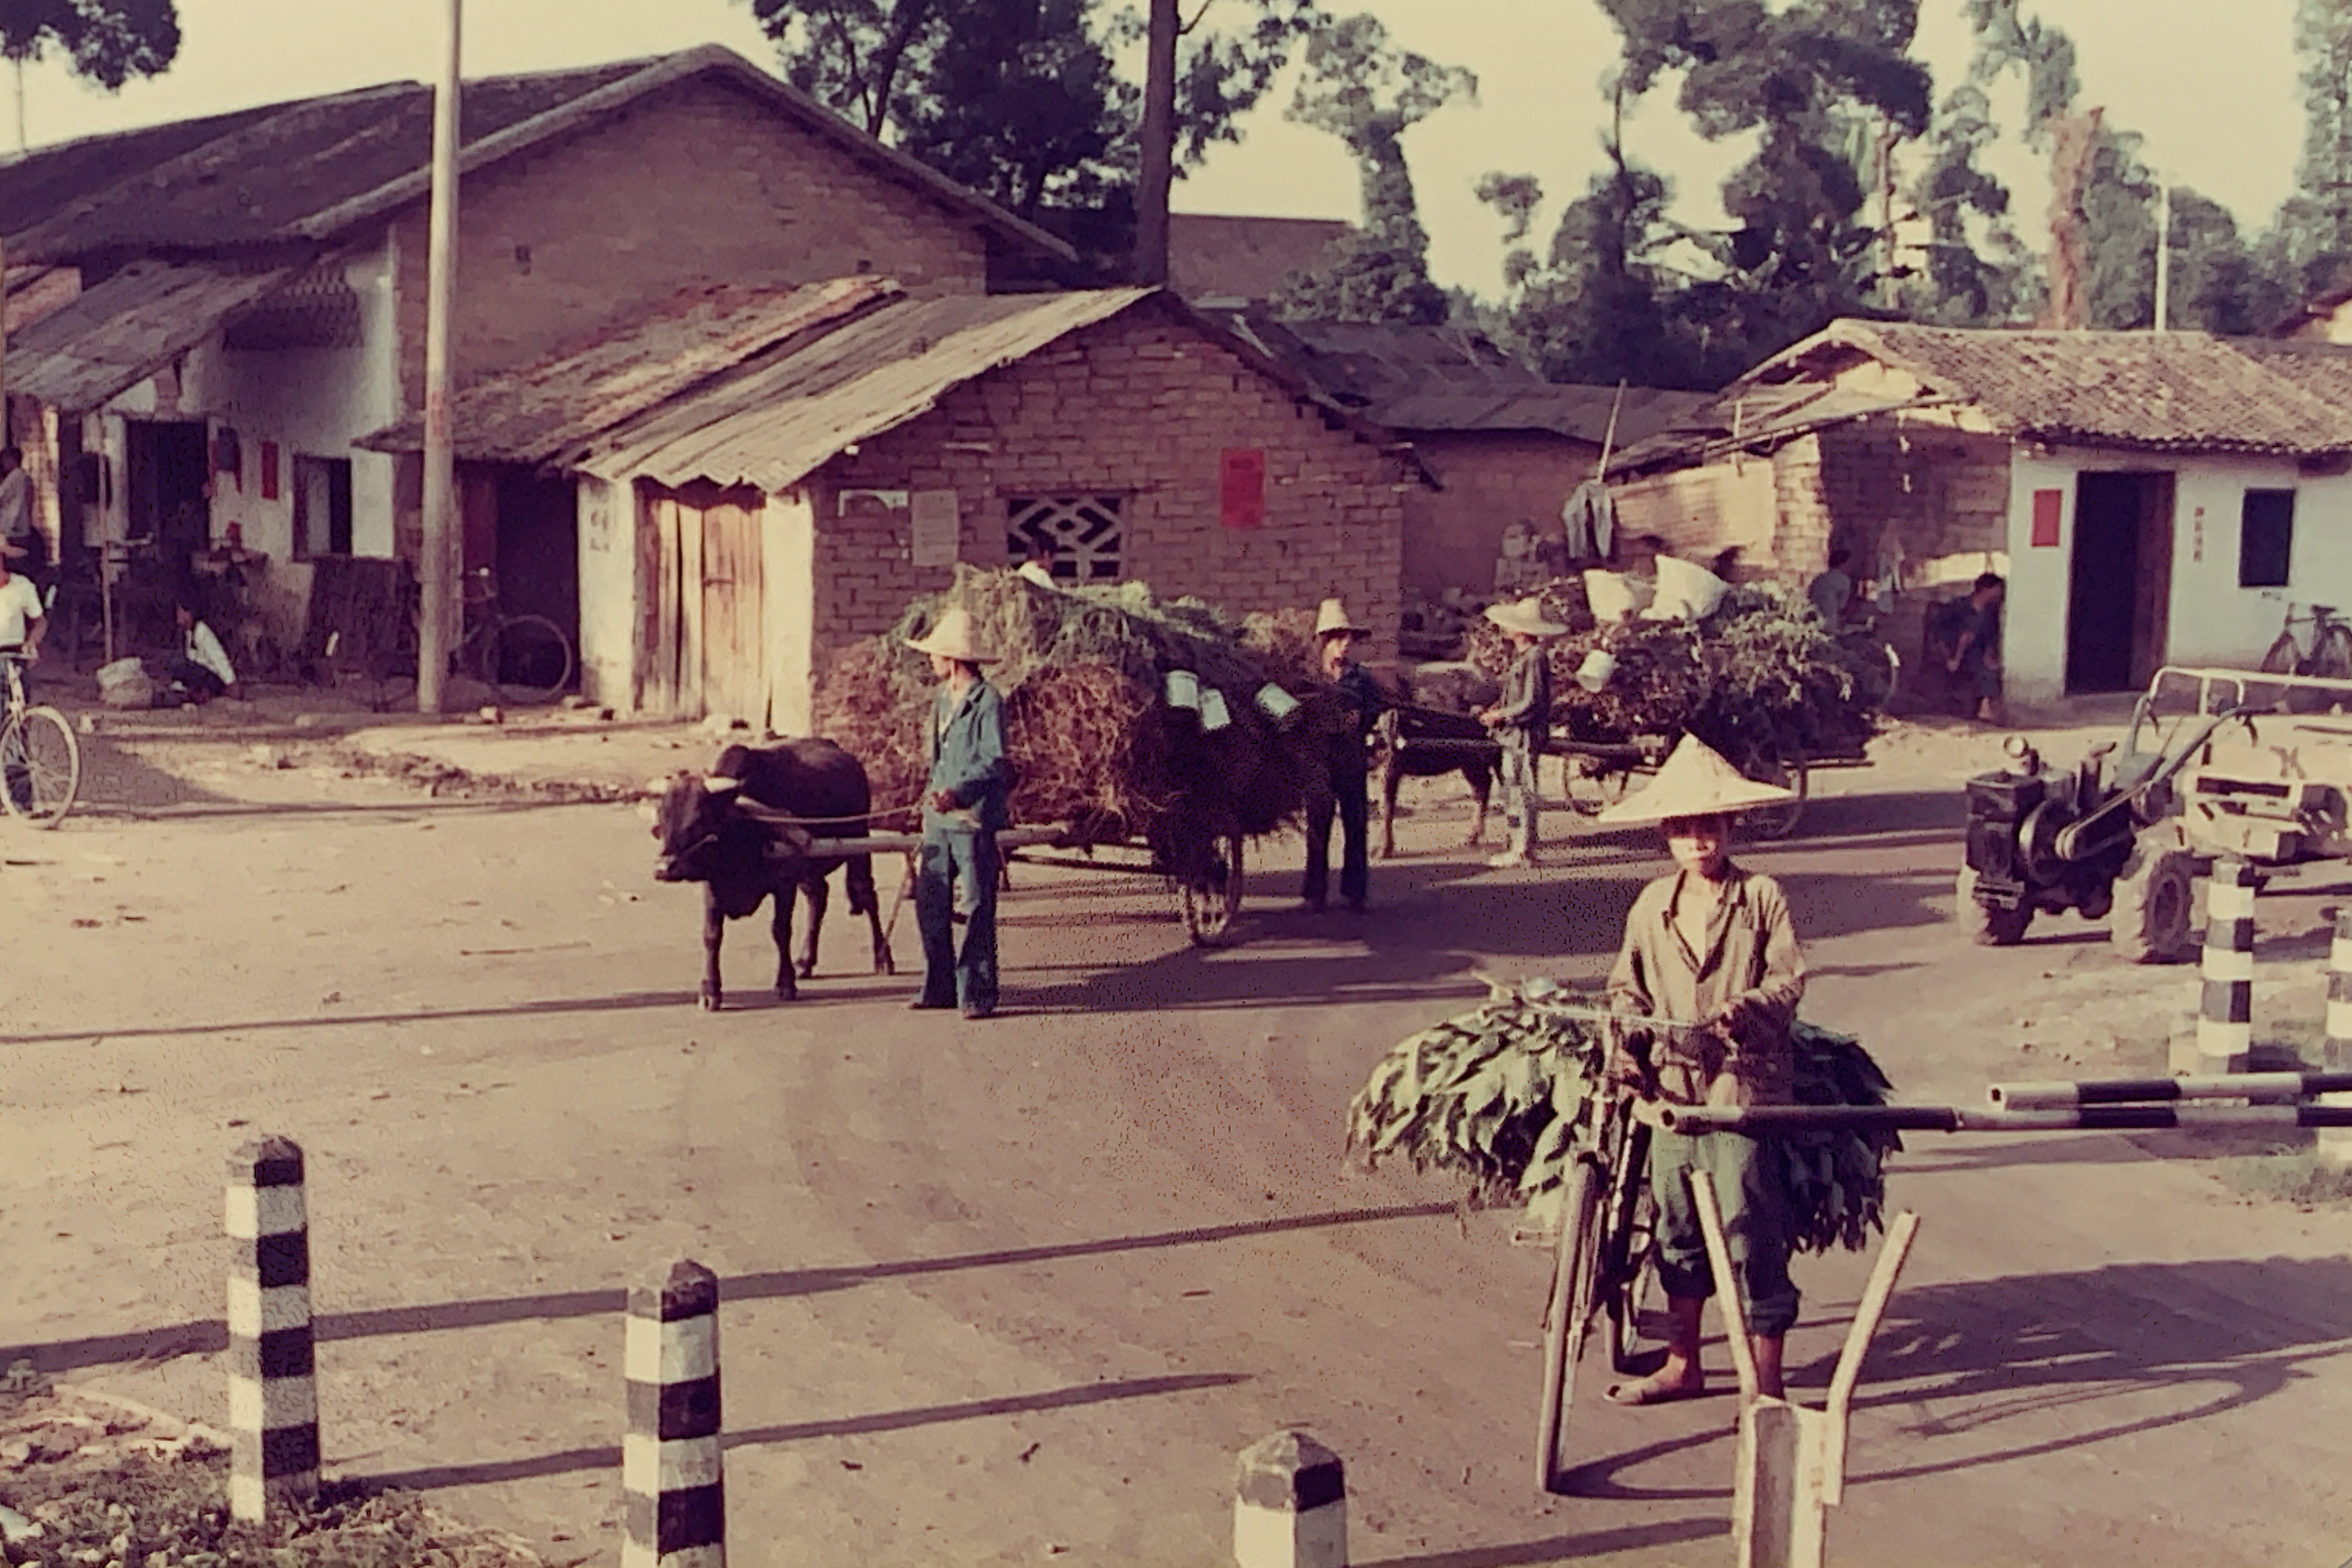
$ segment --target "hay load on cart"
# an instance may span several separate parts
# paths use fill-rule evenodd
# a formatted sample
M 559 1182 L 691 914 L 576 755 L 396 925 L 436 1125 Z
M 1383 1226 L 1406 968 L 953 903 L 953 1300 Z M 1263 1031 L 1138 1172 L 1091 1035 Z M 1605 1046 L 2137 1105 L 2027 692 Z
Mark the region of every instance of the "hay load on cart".
M 863 761 L 878 804 L 875 826 L 912 829 L 926 773 L 924 731 L 934 686 L 926 659 L 908 647 L 952 605 L 967 610 L 995 657 L 987 675 L 1005 699 L 1013 823 L 1054 829 L 1053 843 L 1087 851 L 1122 845 L 1148 851 L 1150 867 L 1185 894 L 1188 923 L 1202 941 L 1221 936 L 1240 898 L 1243 844 L 1298 823 L 1310 793 L 1328 776 L 1321 762 L 1345 718 L 1311 668 L 1312 639 L 1297 616 L 1257 616 L 1237 625 L 1199 600 L 1157 601 L 1143 584 L 1047 590 L 1012 573 L 961 568 L 948 591 L 912 602 L 890 633 L 850 646 L 833 659 L 815 694 L 816 728 Z
M 1790 787 L 1798 798 L 1788 806 L 1755 816 L 1756 830 L 1773 837 L 1794 828 L 1814 764 L 1860 762 L 1891 692 L 1884 647 L 1867 648 L 1831 634 L 1803 595 L 1768 583 L 1729 586 L 1694 567 L 1662 557 L 1659 582 L 1600 572 L 1547 582 L 1535 591 L 1547 617 L 1573 628 L 1548 646 L 1554 674 L 1554 749 L 1565 757 L 1568 799 L 1579 810 L 1596 812 L 1622 795 L 1631 774 L 1652 770 L 1681 734 L 1694 734 L 1752 778 Z M 1502 631 L 1482 620 L 1471 632 L 1466 657 L 1489 676 L 1499 679 L 1514 655 Z

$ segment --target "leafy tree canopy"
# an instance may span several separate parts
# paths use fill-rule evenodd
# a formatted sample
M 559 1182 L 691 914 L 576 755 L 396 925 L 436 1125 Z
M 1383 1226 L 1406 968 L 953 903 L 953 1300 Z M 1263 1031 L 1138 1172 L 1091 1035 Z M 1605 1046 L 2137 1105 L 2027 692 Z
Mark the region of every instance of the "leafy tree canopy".
M 40 60 L 53 49 L 66 55 L 75 74 L 114 91 L 133 77 L 152 77 L 165 72 L 176 56 L 181 40 L 174 0 L 0 0 L 0 58 L 23 62 Z

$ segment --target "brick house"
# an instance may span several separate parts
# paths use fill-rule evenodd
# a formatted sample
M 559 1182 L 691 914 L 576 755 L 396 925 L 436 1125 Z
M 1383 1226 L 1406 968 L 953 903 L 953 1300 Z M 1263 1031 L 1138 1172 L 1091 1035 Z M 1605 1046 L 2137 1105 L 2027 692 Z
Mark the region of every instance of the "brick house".
M 1316 385 L 1335 405 L 1359 413 L 1408 440 L 1436 483 L 1408 497 L 1403 554 L 1403 590 L 1408 600 L 1439 601 L 1451 591 L 1483 601 L 1496 593 L 1496 565 L 1507 531 L 1517 525 L 1533 538 L 1561 533 L 1561 506 L 1579 485 L 1597 476 L 1614 414 L 1614 441 L 1620 448 L 1704 407 L 1705 395 L 1643 388 L 1619 389 L 1549 383 L 1479 334 L 1458 328 L 1358 322 L 1283 321 L 1260 306 L 1219 310 L 1229 326 Z
M 8 428 L 32 458 L 47 531 L 61 549 L 146 538 L 179 563 L 236 529 L 247 547 L 268 557 L 258 607 L 281 637 L 299 637 L 316 558 L 414 556 L 421 500 L 420 460 L 352 446 L 421 405 L 431 90 L 402 83 L 77 142 L 0 163 L 0 212 L 8 258 Z M 887 277 L 915 297 L 1036 286 L 1076 262 L 1067 246 L 858 132 L 786 84 L 723 48 L 705 47 L 650 59 L 466 84 L 454 374 L 460 384 L 548 355 L 602 323 L 719 282 L 779 289 L 840 277 Z M 509 604 L 572 621 L 577 614 L 570 492 L 519 469 L 469 475 L 467 562 L 498 567 Z
M 2023 704 L 2142 687 L 2163 664 L 2256 665 L 2293 605 L 2352 601 L 2352 348 L 2294 339 L 2223 339 L 2201 333 L 1977 331 L 1842 321 L 1765 362 L 1695 416 L 1632 447 L 1610 467 L 1621 540 L 1654 534 L 1672 553 L 1702 558 L 1738 545 L 1742 574 L 1803 585 L 1823 568 L 1833 542 L 1850 549 L 1857 579 L 1890 574 L 1900 584 L 1891 636 L 1907 661 L 1916 654 L 1925 609 L 1987 570 L 2008 578 L 2004 638 L 2006 694 Z
M 1096 584 L 1142 581 L 1161 595 L 1195 595 L 1233 614 L 1312 605 L 1336 593 L 1392 647 L 1406 499 L 1426 478 L 1384 429 L 1331 409 L 1299 378 L 1168 293 L 1129 289 L 1041 295 L 916 299 L 884 283 L 854 280 L 695 317 L 672 310 L 606 334 L 592 351 L 476 383 L 453 410 L 462 458 L 518 462 L 576 477 L 581 495 L 583 689 L 598 701 L 654 715 L 721 711 L 791 733 L 804 730 L 824 662 L 848 643 L 888 629 L 912 597 L 947 585 L 957 563 L 1003 567 L 1034 537 L 1055 544 L 1060 576 Z M 389 447 L 415 441 L 414 426 L 377 438 Z

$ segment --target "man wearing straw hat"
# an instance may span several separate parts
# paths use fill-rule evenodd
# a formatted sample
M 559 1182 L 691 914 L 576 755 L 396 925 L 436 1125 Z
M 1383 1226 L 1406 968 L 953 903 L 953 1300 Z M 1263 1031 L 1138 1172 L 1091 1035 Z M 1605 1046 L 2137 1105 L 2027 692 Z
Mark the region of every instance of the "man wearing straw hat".
M 1649 1061 L 1637 1062 L 1640 1052 L 1619 1051 L 1612 1073 L 1671 1103 L 1721 1106 L 1784 1103 L 1790 1096 L 1792 1061 L 1790 1031 L 1804 985 L 1804 963 L 1783 894 L 1771 878 L 1740 868 L 1728 854 L 1737 813 L 1789 797 L 1790 792 L 1745 779 L 1716 752 L 1686 735 L 1646 789 L 1601 814 L 1600 824 L 1659 823 L 1677 869 L 1645 887 L 1632 909 L 1608 993 L 1612 1012 L 1686 1026 L 1649 1026 Z M 1716 1287 L 1687 1180 L 1694 1169 L 1709 1173 L 1720 1200 L 1730 1262 L 1745 1301 L 1762 1394 L 1780 1397 L 1783 1337 L 1796 1319 L 1800 1297 L 1790 1279 L 1790 1226 L 1778 1171 L 1754 1138 L 1739 1133 L 1675 1134 L 1660 1130 L 1653 1138 L 1647 1180 L 1659 1208 L 1660 1271 L 1671 1317 L 1667 1360 L 1654 1375 L 1607 1390 L 1612 1402 L 1637 1405 L 1668 1402 L 1703 1393 L 1699 1330 L 1705 1300 Z
M 1379 687 L 1350 654 L 1356 640 L 1365 635 L 1335 596 L 1321 602 L 1316 626 L 1321 669 L 1341 704 L 1344 719 L 1328 739 L 1328 789 L 1310 789 L 1307 812 L 1307 857 L 1302 897 L 1305 909 L 1317 913 L 1325 910 L 1328 893 L 1330 830 L 1335 809 L 1342 833 L 1341 894 L 1352 910 L 1361 913 L 1367 903 L 1369 873 L 1369 738 L 1383 704 Z
M 1496 868 L 1524 868 L 1538 865 L 1539 795 L 1538 768 L 1549 744 L 1553 690 L 1549 656 L 1539 644 L 1565 633 L 1568 628 L 1543 616 L 1539 600 L 1532 598 L 1486 608 L 1486 617 L 1510 636 L 1517 654 L 1505 681 L 1502 700 L 1478 715 L 1495 731 L 1502 748 L 1501 775 L 1510 840 L 1505 851 L 1487 863 Z
M 924 989 L 910 1005 L 917 1010 L 960 1008 L 968 1020 L 990 1017 L 998 1000 L 995 914 L 1000 867 L 994 834 L 1008 825 L 1010 780 L 1003 700 L 978 668 L 992 656 L 982 646 L 970 612 L 961 605 L 949 608 L 927 636 L 908 642 L 928 657 L 940 685 L 930 713 L 928 740 L 931 766 L 926 788 L 915 894 L 917 916 L 925 958 Z M 965 904 L 965 931 L 960 953 L 955 947 L 953 925 L 958 886 Z

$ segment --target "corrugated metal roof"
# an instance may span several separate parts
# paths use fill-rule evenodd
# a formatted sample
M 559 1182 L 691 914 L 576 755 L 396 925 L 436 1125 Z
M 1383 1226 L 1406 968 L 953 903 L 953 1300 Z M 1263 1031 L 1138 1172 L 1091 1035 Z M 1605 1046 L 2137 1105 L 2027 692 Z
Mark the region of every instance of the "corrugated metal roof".
M 700 395 L 664 406 L 578 452 L 578 466 L 603 478 L 643 477 L 671 487 L 703 479 L 725 485 L 748 483 L 771 492 L 785 489 L 845 448 L 928 411 L 952 388 L 1033 353 L 1065 335 L 1118 314 L 1152 293 L 1149 289 L 1129 288 L 1051 295 L 959 297 L 898 304 L 871 313 L 771 366 L 740 374 Z
M 1609 467 L 1613 475 L 1688 461 L 1702 461 L 1737 447 L 1771 444 L 1849 420 L 1944 401 L 1842 387 L 1828 383 L 1801 381 L 1778 384 L 1738 384 L 1666 426 L 1622 447 Z
M 142 261 L 121 270 L 11 338 L 7 353 L 8 390 L 70 412 L 87 412 L 154 374 L 207 336 L 223 318 L 265 295 L 299 267 L 241 270 L 226 264 Z
M 601 436 L 769 353 L 788 352 L 801 340 L 901 294 L 896 282 L 858 277 L 780 291 L 726 287 L 688 291 L 646 318 L 604 329 L 592 342 L 525 368 L 485 379 L 460 391 L 452 402 L 452 426 L 457 457 L 469 460 L 562 464 Z M 362 438 L 357 445 L 380 451 L 417 450 L 423 446 L 423 422 L 419 416 Z

